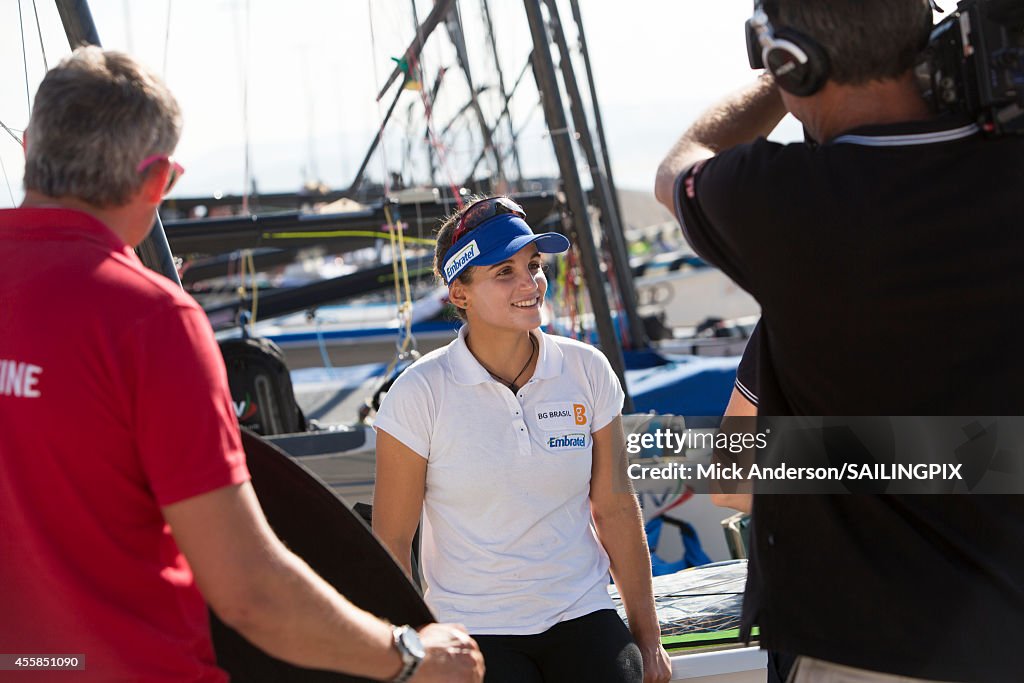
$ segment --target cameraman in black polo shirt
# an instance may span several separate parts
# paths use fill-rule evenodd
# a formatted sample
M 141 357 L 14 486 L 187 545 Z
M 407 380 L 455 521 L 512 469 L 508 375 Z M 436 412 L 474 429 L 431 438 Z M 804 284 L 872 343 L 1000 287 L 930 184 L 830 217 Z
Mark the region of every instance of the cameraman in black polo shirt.
M 1020 198 L 1024 183 L 1024 136 L 987 139 L 973 122 L 934 115 L 919 93 L 911 71 L 932 22 L 928 0 L 777 0 L 760 4 L 752 22 L 771 73 L 703 115 L 674 146 L 658 170 L 656 195 L 675 211 L 692 246 L 758 299 L 764 314 L 757 351 L 759 412 L 763 415 L 1024 415 L 1024 352 L 1024 244 Z M 801 656 L 795 680 L 888 681 L 892 675 L 949 681 L 1007 681 L 1024 679 L 1024 648 L 1016 641 L 1024 631 L 1024 498 L 1018 496 L 754 495 L 752 556 L 744 609 L 744 628 L 759 624 L 764 647 Z M 788 110 L 803 123 L 813 143 L 780 145 L 764 139 Z

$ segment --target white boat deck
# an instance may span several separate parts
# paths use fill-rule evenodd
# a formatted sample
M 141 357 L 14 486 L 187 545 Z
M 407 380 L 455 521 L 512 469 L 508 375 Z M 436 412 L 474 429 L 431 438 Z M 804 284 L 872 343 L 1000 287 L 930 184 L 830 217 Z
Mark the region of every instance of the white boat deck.
M 672 681 L 688 681 L 692 683 L 763 683 L 766 679 L 767 654 L 755 646 L 751 646 L 704 652 L 696 652 L 678 655 L 671 657 L 672 671 Z

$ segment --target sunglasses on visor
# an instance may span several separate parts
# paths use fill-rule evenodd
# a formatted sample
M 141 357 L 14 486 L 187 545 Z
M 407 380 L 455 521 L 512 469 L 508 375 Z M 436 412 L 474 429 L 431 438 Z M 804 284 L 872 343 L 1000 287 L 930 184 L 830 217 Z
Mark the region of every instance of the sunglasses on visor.
M 481 200 L 471 205 L 463 214 L 453 236 L 453 244 L 469 231 L 475 229 L 488 220 L 502 214 L 514 214 L 525 220 L 526 214 L 522 207 L 514 201 L 506 197 L 495 197 Z

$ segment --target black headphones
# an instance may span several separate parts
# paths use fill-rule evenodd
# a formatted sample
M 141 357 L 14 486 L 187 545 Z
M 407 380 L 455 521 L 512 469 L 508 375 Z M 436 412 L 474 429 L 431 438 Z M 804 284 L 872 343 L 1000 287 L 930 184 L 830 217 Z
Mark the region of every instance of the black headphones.
M 774 29 L 763 7 L 763 0 L 755 0 L 755 13 L 746 23 L 746 34 L 748 57 L 752 69 L 766 69 L 771 73 L 779 87 L 795 96 L 806 97 L 818 92 L 828 79 L 830 68 L 828 56 L 823 47 L 813 39 L 790 28 Z

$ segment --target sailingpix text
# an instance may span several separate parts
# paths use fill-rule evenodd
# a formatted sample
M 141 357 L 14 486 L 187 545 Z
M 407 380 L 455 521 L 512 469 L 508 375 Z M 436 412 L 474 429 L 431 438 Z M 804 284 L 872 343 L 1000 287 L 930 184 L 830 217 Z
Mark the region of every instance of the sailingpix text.
M 766 480 L 791 481 L 854 481 L 859 480 L 882 481 L 911 480 L 924 481 L 943 480 L 950 481 L 963 479 L 961 472 L 962 464 L 919 463 L 915 464 L 861 464 L 845 463 L 841 466 L 819 467 L 800 467 L 788 466 L 784 463 L 776 466 L 762 466 L 755 464 L 745 467 L 736 463 L 670 463 L 662 466 L 648 467 L 637 463 L 629 464 L 627 475 L 634 480 L 664 480 L 669 479 L 689 481 L 704 480 L 715 481 Z

